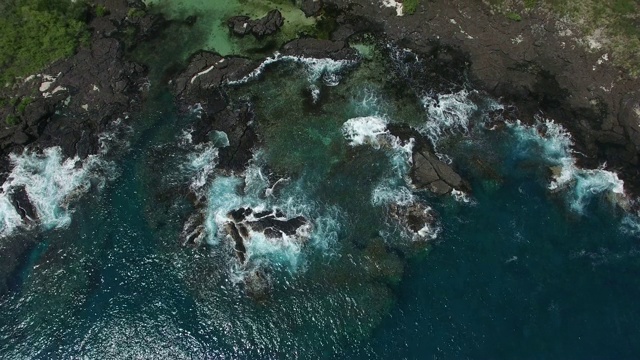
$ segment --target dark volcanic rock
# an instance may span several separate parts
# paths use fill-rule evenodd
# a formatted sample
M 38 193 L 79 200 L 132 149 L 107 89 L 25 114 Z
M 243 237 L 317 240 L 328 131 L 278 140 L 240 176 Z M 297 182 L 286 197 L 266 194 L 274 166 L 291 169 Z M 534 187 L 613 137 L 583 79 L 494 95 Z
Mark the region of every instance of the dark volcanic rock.
M 438 159 L 430 150 L 424 148 L 419 151 L 414 151 L 413 156 L 413 163 L 411 173 L 411 178 L 414 185 L 420 189 L 427 189 L 436 194 L 441 195 L 449 193 L 454 189 L 460 189 L 463 185 L 462 178 L 449 166 Z
M 335 41 L 307 38 L 303 38 L 290 41 L 282 47 L 281 52 L 284 55 L 323 59 L 321 58 L 329 58 L 335 60 L 358 60 L 358 52 L 353 48 L 349 47 L 347 43 L 343 41 Z
M 26 223 L 37 220 L 38 218 L 37 213 L 34 206 L 31 202 L 24 186 L 19 187 L 11 189 L 10 197 L 13 205 L 17 212 Z
M 295 236 L 299 234 L 299 229 L 308 224 L 307 220 L 303 217 L 299 216 L 287 219 L 280 210 L 275 210 L 256 213 L 250 208 L 240 208 L 227 213 L 230 221 L 225 224 L 225 229 L 234 241 L 235 251 L 239 261 L 243 264 L 246 262 L 246 247 L 245 242 L 250 239 L 251 233 L 263 233 L 266 237 L 276 241 L 281 240 L 286 236 Z
M 223 57 L 215 53 L 205 51 L 201 51 L 191 56 L 187 67 L 176 79 L 174 83 L 174 87 L 178 96 L 183 98 L 188 104 L 190 100 L 197 100 L 197 94 L 190 99 L 186 97 L 191 93 L 195 93 L 199 90 L 218 87 L 227 81 L 239 80 L 253 71 L 256 67 L 255 63 L 247 59 L 238 57 Z
M 364 0 L 324 0 L 345 13 L 346 20 L 363 17 L 380 27 L 371 27 L 392 42 L 396 42 L 403 48 L 410 48 L 423 57 L 437 60 L 439 70 L 424 73 L 436 80 L 443 74 L 444 80 L 451 81 L 451 76 L 447 75 L 447 66 L 455 71 L 456 62 L 465 66 L 462 80 L 486 91 L 506 105 L 516 105 L 518 119 L 531 123 L 540 112 L 566 127 L 574 137 L 576 150 L 586 155 L 577 159 L 581 167 L 595 168 L 606 162 L 609 168 L 620 173 L 627 189 L 636 193 L 640 192 L 640 136 L 639 132 L 640 112 L 636 110 L 640 101 L 640 79 L 629 76 L 628 72 L 615 66 L 610 50 L 605 47 L 587 48 L 585 35 L 551 12 L 539 8 L 523 12 L 521 21 L 507 21 L 502 14 L 493 12 L 485 3 L 478 1 L 453 2 L 441 0 L 430 1 L 428 7 L 421 8 L 413 15 L 398 17 L 392 9 L 380 9 L 379 4 Z M 412 71 L 408 80 L 421 78 L 423 74 Z M 433 44 L 440 44 L 443 48 L 434 48 Z
M 262 18 L 253 20 L 246 16 L 236 16 L 229 19 L 227 23 L 230 29 L 235 35 L 242 36 L 246 35 L 250 33 L 259 39 L 265 36 L 273 34 L 279 30 L 284 23 L 284 19 L 279 10 L 274 9 Z
M 415 202 L 408 205 L 401 205 L 393 203 L 389 205 L 389 210 L 391 217 L 404 227 L 417 238 L 425 240 L 429 240 L 434 237 L 436 219 L 434 211 L 426 205 L 418 202 Z
M 301 9 L 307 17 L 315 16 L 319 15 L 321 10 L 322 10 L 323 4 L 323 0 L 302 0 L 302 2 L 300 6 Z

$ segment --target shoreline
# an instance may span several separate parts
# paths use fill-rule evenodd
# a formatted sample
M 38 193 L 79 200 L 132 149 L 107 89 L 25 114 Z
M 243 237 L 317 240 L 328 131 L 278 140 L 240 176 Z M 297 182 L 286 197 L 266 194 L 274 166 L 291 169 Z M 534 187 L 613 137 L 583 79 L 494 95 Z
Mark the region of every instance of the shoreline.
M 636 168 L 640 146 L 640 95 L 634 90 L 640 87 L 640 80 L 623 76 L 621 69 L 613 65 L 607 54 L 589 52 L 557 28 L 553 15 L 528 12 L 518 21 L 492 14 L 488 5 L 465 1 L 453 5 L 440 1 L 419 5 L 415 14 L 399 16 L 397 9 L 361 0 L 354 2 L 330 0 L 325 2 L 303 1 L 301 7 L 310 18 L 326 16 L 335 21 L 328 40 L 301 38 L 287 42 L 280 50 L 284 55 L 339 60 L 355 59 L 355 52 L 347 44 L 362 34 L 380 34 L 379 42 L 391 43 L 399 48 L 406 47 L 426 62 L 424 66 L 403 77 L 414 87 L 433 93 L 451 93 L 468 88 L 485 92 L 505 106 L 503 117 L 532 125 L 539 118 L 551 119 L 565 127 L 572 136 L 577 166 L 586 169 L 604 168 L 616 172 L 625 183 L 625 190 L 632 198 L 640 192 L 640 171 Z M 88 23 L 92 30 L 91 43 L 70 58 L 56 62 L 36 76 L 30 76 L 14 89 L 2 92 L 21 99 L 32 98 L 27 94 L 40 94 L 23 106 L 20 125 L 7 128 L 0 135 L 2 154 L 0 162 L 4 180 L 10 171 L 9 154 L 61 145 L 64 156 L 85 158 L 99 151 L 98 137 L 110 123 L 139 112 L 148 95 L 150 71 L 161 71 L 132 61 L 130 49 L 162 37 L 172 24 L 191 27 L 196 19 L 187 18 L 184 23 L 165 20 L 163 14 L 155 14 L 139 1 L 134 4 L 119 0 L 110 3 L 109 15 L 94 18 Z M 258 140 L 247 124 L 252 116 L 250 105 L 245 110 L 231 109 L 223 87 L 229 82 L 249 75 L 260 62 L 240 56 L 222 57 L 212 52 L 201 50 L 192 54 L 179 70 L 175 62 L 163 64 L 162 81 L 169 79 L 176 103 L 183 109 L 206 97 L 204 113 L 223 117 L 222 123 L 236 135 L 232 142 L 243 145 L 225 162 L 230 169 L 241 169 L 250 157 L 249 151 Z M 133 37 L 123 37 L 131 28 L 135 29 Z M 131 9 L 137 9 L 139 15 L 130 17 Z M 209 124 L 200 131 L 211 130 Z M 195 134 L 202 139 L 207 134 Z

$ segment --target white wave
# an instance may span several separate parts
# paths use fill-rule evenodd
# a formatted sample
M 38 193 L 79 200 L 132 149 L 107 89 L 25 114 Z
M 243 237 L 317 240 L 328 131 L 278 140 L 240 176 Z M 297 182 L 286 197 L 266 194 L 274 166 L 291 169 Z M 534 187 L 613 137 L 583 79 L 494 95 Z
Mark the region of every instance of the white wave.
M 224 131 L 219 131 L 217 130 L 213 132 L 212 144 L 218 148 L 222 148 L 230 146 L 230 142 L 228 136 Z
M 232 85 L 243 84 L 258 78 L 269 65 L 278 62 L 291 62 L 300 64 L 304 67 L 307 74 L 307 79 L 311 85 L 310 90 L 314 95 L 314 99 L 318 99 L 320 94 L 320 90 L 315 84 L 321 79 L 326 86 L 335 86 L 339 84 L 341 80 L 341 73 L 345 68 L 357 64 L 357 60 L 335 60 L 328 58 L 321 59 L 299 56 L 284 56 L 277 52 L 273 56 L 266 59 L 255 69 L 247 75 L 241 79 L 231 81 L 227 80 L 226 83 Z
M 317 85 L 313 84 L 312 83 L 309 87 L 310 92 L 312 97 L 312 101 L 315 105 L 320 98 L 320 89 Z
M 188 109 L 189 113 L 195 116 L 199 119 L 201 118 L 204 111 L 204 109 L 201 103 L 196 103 L 196 104 L 188 106 Z
M 342 130 L 343 134 L 351 146 L 370 145 L 377 149 L 381 147 L 381 138 L 391 136 L 387 128 L 387 120 L 378 116 L 367 116 L 348 119 L 343 125 Z
M 197 193 L 202 187 L 206 185 L 209 178 L 214 171 L 218 163 L 218 148 L 211 143 L 205 143 L 196 146 L 196 152 L 189 154 L 187 166 L 188 170 L 193 174 L 190 188 Z
M 97 155 L 90 155 L 84 160 L 80 160 L 77 156 L 69 159 L 63 159 L 61 147 L 52 147 L 46 149 L 41 153 L 25 150 L 21 155 L 9 154 L 13 168 L 7 179 L 2 186 L 3 191 L 0 195 L 0 223 L 3 227 L 0 231 L 0 236 L 10 235 L 16 228 L 26 226 L 12 205 L 8 197 L 12 190 L 20 187 L 24 187 L 30 201 L 33 205 L 41 225 L 46 229 L 66 227 L 71 222 L 71 214 L 70 205 L 72 201 L 88 191 L 92 187 L 102 188 L 108 180 L 112 180 L 116 175 L 114 164 L 106 161 Z
M 178 140 L 179 145 L 183 147 L 187 147 L 192 145 L 193 143 L 193 133 L 194 129 L 190 128 L 192 129 L 187 129 L 183 130 Z
M 621 228 L 624 233 L 637 237 L 640 236 L 640 211 L 633 214 L 629 213 L 624 216 L 621 223 Z
M 456 201 L 462 203 L 469 204 L 473 204 L 474 202 L 468 194 L 462 191 L 455 189 L 451 190 L 451 194 Z
M 399 16 L 403 16 L 403 10 L 404 12 L 403 3 L 404 2 L 392 0 L 382 0 L 382 6 L 387 7 L 394 8 L 396 11 L 396 15 Z
M 523 125 L 520 121 L 508 124 L 517 138 L 521 151 L 530 151 L 532 147 L 537 151 L 537 155 L 542 157 L 549 165 L 553 172 L 551 181 L 547 188 L 553 191 L 566 190 L 571 209 L 579 213 L 583 212 L 585 207 L 594 196 L 604 194 L 608 196 L 610 200 L 621 205 L 626 199 L 624 192 L 624 183 L 615 172 L 605 170 L 606 164 L 597 169 L 579 169 L 572 147 L 573 143 L 571 136 L 563 126 L 551 120 L 538 118 L 536 125 L 532 126 Z
M 376 149 L 385 148 L 390 149 L 390 159 L 394 170 L 398 176 L 402 177 L 407 174 L 412 160 L 412 156 L 415 139 L 412 138 L 408 141 L 404 142 L 399 138 L 391 134 L 387 128 L 388 120 L 384 117 L 375 115 L 375 116 L 358 117 L 347 120 L 342 127 L 343 134 L 350 146 L 356 146 L 369 145 Z
M 391 203 L 397 204 L 403 206 L 407 206 L 416 201 L 415 197 L 412 191 L 405 186 L 398 186 L 392 179 L 385 179 L 375 187 L 372 193 L 371 203 L 375 206 L 385 205 Z
M 247 250 L 246 266 L 236 267 L 234 271 L 240 280 L 240 275 L 257 267 L 267 265 L 280 265 L 294 273 L 304 264 L 303 246 L 306 242 L 325 253 L 337 240 L 339 229 L 339 211 L 332 207 L 321 206 L 308 198 L 300 180 L 293 182 L 288 179 L 280 179 L 272 184 L 263 172 L 262 152 L 258 152 L 243 174 L 233 175 L 219 175 L 212 180 L 207 193 L 207 205 L 204 216 L 205 220 L 206 242 L 211 245 L 219 244 L 228 237 L 223 227 L 229 222 L 228 213 L 239 208 L 251 208 L 256 212 L 279 209 L 288 218 L 303 216 L 308 220 L 308 224 L 299 228 L 296 235 L 275 239 L 268 238 L 261 233 L 250 232 L 245 244 Z M 277 196 L 272 193 L 275 183 L 281 183 Z M 248 220 L 256 220 L 249 216 Z
M 425 224 L 425 226 L 418 231 L 416 238 L 422 240 L 434 240 L 438 238 L 438 236 L 442 230 L 437 224 Z
M 477 110 L 477 105 L 470 100 L 468 90 L 462 90 L 456 93 L 440 95 L 436 98 L 429 96 L 424 96 L 422 99 L 423 108 L 427 111 L 429 118 L 425 125 L 418 129 L 421 133 L 429 138 L 434 146 L 436 145 L 443 136 L 457 132 L 468 133 L 470 115 Z

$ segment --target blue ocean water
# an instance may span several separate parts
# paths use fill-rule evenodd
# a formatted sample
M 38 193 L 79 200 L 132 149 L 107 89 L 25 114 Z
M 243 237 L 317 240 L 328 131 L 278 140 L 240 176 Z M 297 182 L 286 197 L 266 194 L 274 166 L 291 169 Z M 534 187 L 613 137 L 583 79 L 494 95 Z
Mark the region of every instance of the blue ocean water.
M 194 145 L 188 137 L 198 115 L 178 113 L 167 90 L 158 88 L 132 126 L 120 151 L 105 153 L 91 175 L 62 171 L 64 160 L 46 156 L 48 167 L 32 166 L 20 176 L 85 180 L 42 183 L 40 194 L 57 213 L 70 217 L 62 226 L 18 227 L 1 240 L 7 254 L 28 236 L 31 245 L 16 270 L 6 275 L 10 288 L 0 296 L 0 353 L 3 358 L 244 358 L 633 358 L 639 353 L 638 344 L 638 236 L 634 214 L 625 213 L 618 178 L 602 169 L 581 170 L 573 163 L 570 137 L 556 122 L 540 118 L 538 126 L 515 123 L 494 127 L 487 119 L 500 104 L 473 89 L 441 94 L 436 108 L 424 94 L 402 97 L 387 84 L 383 65 L 377 57 L 350 68 L 286 61 L 272 63 L 257 79 L 227 88 L 231 99 L 253 101 L 260 144 L 248 169 L 241 174 L 217 170 L 217 150 L 226 146 L 222 133 L 206 145 Z M 248 266 L 237 263 L 232 242 L 218 230 L 227 210 L 245 206 L 282 209 L 287 215 L 302 215 L 312 221 L 308 233 L 280 242 L 254 236 L 248 246 Z M 411 143 L 396 138 L 387 129 L 390 124 L 407 124 L 418 130 L 470 183 L 472 192 L 440 197 L 414 190 L 407 181 Z M 431 208 L 436 217 L 428 241 L 418 240 L 390 217 L 388 204 L 419 202 Z M 184 224 L 195 218 L 205 226 L 205 239 L 199 247 L 183 245 Z M 267 275 L 267 295 L 253 298 L 246 287 L 258 270 Z M 72 197 L 56 197 L 62 184 L 75 184 Z M 204 197 L 200 207 L 194 205 L 193 191 Z M 319 104 L 310 104 L 312 91 L 317 90 Z M 265 195 L 280 179 L 282 184 L 270 195 Z

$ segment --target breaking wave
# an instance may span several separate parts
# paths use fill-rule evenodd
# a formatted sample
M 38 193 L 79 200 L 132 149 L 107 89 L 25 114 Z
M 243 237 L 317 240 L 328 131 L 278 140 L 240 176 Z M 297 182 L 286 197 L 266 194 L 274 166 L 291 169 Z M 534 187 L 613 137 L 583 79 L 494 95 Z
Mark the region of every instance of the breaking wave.
M 622 205 L 626 200 L 624 192 L 624 183 L 615 172 L 605 170 L 606 164 L 597 169 L 582 169 L 577 166 L 577 162 L 572 149 L 573 143 L 572 137 L 564 127 L 551 120 L 539 118 L 534 126 L 528 126 L 518 122 L 508 124 L 518 140 L 519 151 L 528 152 L 533 151 L 548 163 L 552 173 L 552 180 L 547 188 L 553 191 L 566 190 L 570 208 L 576 212 L 583 213 L 585 208 L 594 196 L 605 195 L 615 203 Z
M 335 60 L 328 58 L 321 59 L 298 56 L 292 56 L 288 55 L 284 56 L 277 52 L 273 56 L 266 58 L 259 66 L 250 73 L 241 79 L 237 80 L 227 81 L 229 85 L 243 84 L 253 80 L 259 77 L 269 65 L 278 62 L 291 62 L 303 65 L 307 74 L 307 78 L 310 83 L 314 83 L 321 79 L 326 86 L 334 86 L 338 85 L 341 79 L 340 73 L 347 67 L 357 64 L 356 60 Z
M 470 93 L 466 90 L 462 90 L 456 93 L 433 96 L 424 96 L 422 99 L 422 105 L 428 115 L 428 120 L 425 125 L 418 129 L 421 133 L 429 138 L 434 146 L 438 143 L 443 136 L 452 134 L 456 132 L 463 133 L 468 133 L 470 118 L 474 112 L 478 110 L 477 106 L 469 97 Z
M 103 160 L 99 155 L 90 155 L 85 160 L 81 160 L 77 157 L 64 159 L 60 147 L 46 148 L 42 153 L 26 150 L 20 155 L 10 154 L 12 169 L 7 179 L 2 185 L 2 194 L 0 194 L 0 237 L 9 235 L 18 228 L 24 227 L 28 228 L 35 224 L 25 222 L 12 203 L 10 197 L 13 192 L 20 188 L 24 189 L 37 217 L 37 222 L 45 229 L 61 228 L 70 224 L 72 211 L 70 207 L 72 202 L 87 192 L 93 187 L 101 189 L 108 180 L 113 180 L 116 176 L 114 163 Z
M 269 237 L 262 233 L 250 229 L 244 243 L 246 250 L 246 260 L 244 265 L 237 261 L 231 262 L 232 279 L 240 281 L 257 269 L 264 266 L 279 266 L 293 273 L 304 267 L 304 249 L 308 244 L 328 255 L 336 240 L 341 229 L 341 213 L 339 209 L 329 206 L 324 206 L 309 199 L 304 190 L 302 180 L 279 179 L 272 182 L 263 172 L 264 163 L 261 152 L 257 152 L 247 169 L 242 174 L 217 174 L 207 179 L 203 176 L 196 176 L 191 185 L 192 189 L 205 189 L 206 205 L 203 214 L 204 241 L 211 246 L 224 246 L 232 243 L 225 227 L 230 221 L 229 213 L 240 208 L 250 208 L 254 212 L 246 218 L 253 222 L 253 214 L 266 212 L 277 214 L 277 218 L 283 220 L 301 216 L 308 220 L 308 224 L 301 226 L 294 235 L 285 235 L 275 238 Z M 215 148 L 207 147 L 193 154 L 190 158 L 193 169 L 199 169 L 195 173 L 203 174 L 216 166 L 217 151 L 210 150 Z M 184 229 L 193 228 L 193 224 L 187 224 Z M 203 181 L 208 182 L 206 186 L 201 185 Z

